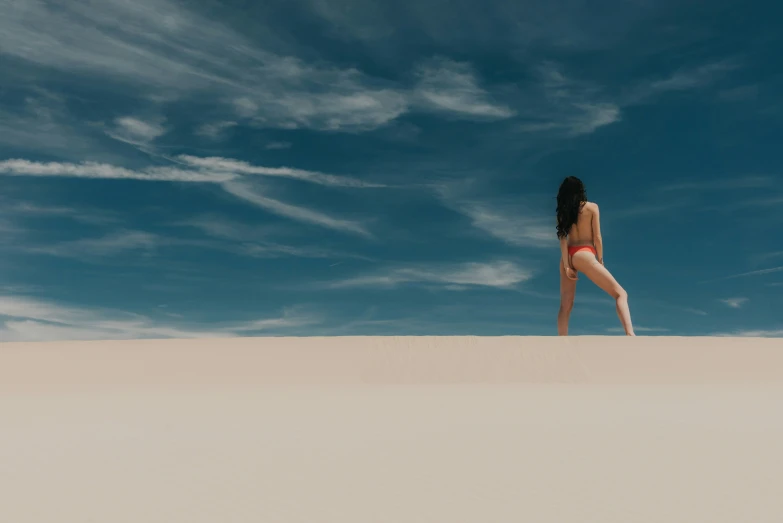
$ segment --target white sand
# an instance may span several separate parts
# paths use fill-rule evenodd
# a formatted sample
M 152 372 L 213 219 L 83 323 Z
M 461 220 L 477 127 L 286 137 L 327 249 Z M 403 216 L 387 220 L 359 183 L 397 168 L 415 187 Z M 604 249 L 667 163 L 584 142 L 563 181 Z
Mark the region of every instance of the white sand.
M 26 344 L 0 344 L 0 521 L 18 523 L 193 523 L 548 522 L 609 523 L 780 522 L 783 512 L 783 339 L 571 337 L 567 338 L 503 338 L 282 338 Z

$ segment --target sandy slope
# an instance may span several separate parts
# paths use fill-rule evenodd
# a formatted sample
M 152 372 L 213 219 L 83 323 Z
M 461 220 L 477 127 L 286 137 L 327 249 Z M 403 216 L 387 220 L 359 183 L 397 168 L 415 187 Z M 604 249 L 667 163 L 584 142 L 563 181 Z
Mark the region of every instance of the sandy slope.
M 0 385 L 18 387 L 38 385 L 61 386 L 143 384 L 314 384 L 347 384 L 540 383 L 609 384 L 672 383 L 738 383 L 783 382 L 783 339 L 763 338 L 659 337 L 590 336 L 561 338 L 553 337 L 343 337 L 321 338 L 242 338 L 214 340 L 112 341 L 0 344 Z
M 780 522 L 783 507 L 780 484 L 783 459 L 783 340 L 757 339 L 577 337 L 567 338 L 372 338 L 193 340 L 32 344 L 0 344 L 0 521 L 45 523 L 388 522 L 718 522 Z

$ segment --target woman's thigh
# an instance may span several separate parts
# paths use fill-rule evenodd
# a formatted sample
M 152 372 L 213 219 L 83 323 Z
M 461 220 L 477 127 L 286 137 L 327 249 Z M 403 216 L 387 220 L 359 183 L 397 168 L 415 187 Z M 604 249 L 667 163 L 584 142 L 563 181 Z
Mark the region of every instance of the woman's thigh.
M 600 288 L 612 296 L 616 298 L 622 289 L 619 284 L 608 270 L 601 264 L 600 264 L 592 253 L 588 251 L 580 251 L 573 254 L 572 263 L 576 269 L 587 277 Z
M 561 304 L 572 305 L 574 301 L 576 287 L 577 281 L 567 277 L 562 260 L 560 262 L 560 286 Z

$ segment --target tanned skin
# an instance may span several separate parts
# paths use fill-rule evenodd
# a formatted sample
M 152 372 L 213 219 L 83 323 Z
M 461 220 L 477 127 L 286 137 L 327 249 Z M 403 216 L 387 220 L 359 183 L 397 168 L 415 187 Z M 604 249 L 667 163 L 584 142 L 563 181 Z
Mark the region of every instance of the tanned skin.
M 560 239 L 561 256 L 560 269 L 560 289 L 561 301 L 558 317 L 558 335 L 567 336 L 569 319 L 574 303 L 578 272 L 584 273 L 589 279 L 615 299 L 617 313 L 626 335 L 635 337 L 629 309 L 627 293 L 604 266 L 603 259 L 603 247 L 600 224 L 600 214 L 598 205 L 591 202 L 584 202 L 577 221 L 569 231 L 567 237 Z M 568 247 L 575 245 L 591 245 L 595 248 L 597 256 L 588 250 L 579 250 L 570 258 L 568 254 Z

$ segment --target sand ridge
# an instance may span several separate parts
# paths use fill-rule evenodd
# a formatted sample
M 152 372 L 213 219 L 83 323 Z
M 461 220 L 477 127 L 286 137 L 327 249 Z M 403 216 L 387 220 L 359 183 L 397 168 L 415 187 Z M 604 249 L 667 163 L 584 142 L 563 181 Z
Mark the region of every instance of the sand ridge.
M 479 523 L 694 523 L 779 523 L 783 510 L 779 479 L 783 466 L 783 360 L 783 339 L 573 337 L 569 338 L 366 338 L 268 338 L 0 344 L 0 521 L 19 523 L 259 523 Z
M 764 338 L 656 337 L 588 336 L 580 337 L 508 337 L 370 337 L 246 338 L 178 340 L 139 340 L 39 343 L 0 343 L 0 387 L 108 384 L 184 384 L 188 383 L 311 384 L 565 383 L 578 384 L 655 383 L 740 383 L 783 382 L 783 339 Z

